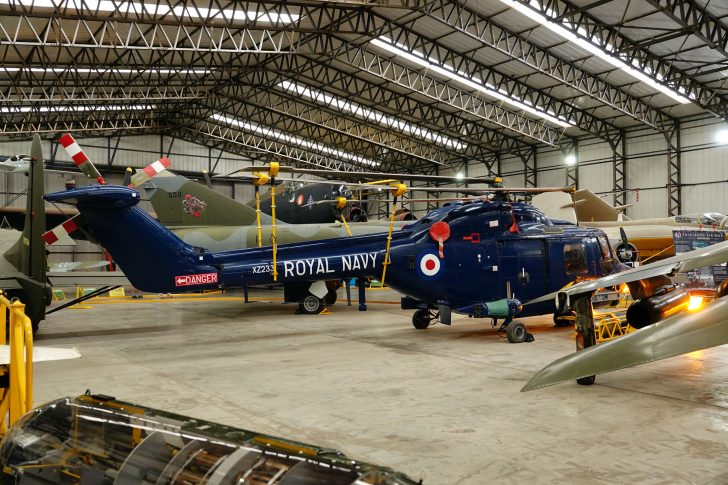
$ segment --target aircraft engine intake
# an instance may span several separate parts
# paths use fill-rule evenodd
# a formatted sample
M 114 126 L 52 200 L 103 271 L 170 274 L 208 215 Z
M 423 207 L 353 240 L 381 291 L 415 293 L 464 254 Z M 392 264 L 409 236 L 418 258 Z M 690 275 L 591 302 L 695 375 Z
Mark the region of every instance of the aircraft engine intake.
M 627 310 L 627 321 L 633 327 L 639 329 L 655 323 L 670 316 L 687 309 L 690 301 L 690 297 L 688 292 L 682 288 L 678 288 L 674 286 L 663 286 L 652 296 L 635 301 Z

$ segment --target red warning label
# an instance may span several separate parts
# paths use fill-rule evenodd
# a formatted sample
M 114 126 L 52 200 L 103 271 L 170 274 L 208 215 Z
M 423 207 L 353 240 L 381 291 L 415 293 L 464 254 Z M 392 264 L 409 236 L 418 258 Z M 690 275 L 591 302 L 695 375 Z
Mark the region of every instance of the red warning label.
M 185 286 L 200 285 L 214 283 L 218 283 L 218 277 L 217 273 L 208 273 L 204 274 L 200 274 L 179 276 L 175 276 L 175 286 L 178 287 Z

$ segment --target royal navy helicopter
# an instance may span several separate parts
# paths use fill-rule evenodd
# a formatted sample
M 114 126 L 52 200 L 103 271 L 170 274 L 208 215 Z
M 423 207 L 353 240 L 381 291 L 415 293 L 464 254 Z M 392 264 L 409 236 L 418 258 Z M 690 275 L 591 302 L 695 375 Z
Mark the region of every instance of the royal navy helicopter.
M 536 208 L 525 203 L 502 200 L 480 200 L 467 203 L 454 203 L 431 212 L 425 217 L 395 232 L 215 253 L 185 243 L 137 206 L 141 194 L 132 188 L 106 185 L 84 187 L 46 195 L 48 201 L 75 204 L 98 240 L 111 254 L 134 286 L 144 291 L 165 293 L 288 282 L 313 282 L 356 277 L 376 277 L 404 295 L 402 307 L 415 310 L 412 322 L 417 329 L 425 329 L 436 321 L 450 325 L 453 312 L 480 318 L 491 318 L 494 325 L 499 321 L 510 342 L 523 342 L 529 338 L 525 325 L 514 317 L 553 313 L 551 302 L 525 307 L 520 303 L 554 291 L 575 280 L 603 276 L 617 269 L 613 252 L 603 231 L 564 224 L 555 224 Z M 392 188 L 394 195 L 402 193 L 402 186 Z M 511 189 L 487 189 L 501 194 Z

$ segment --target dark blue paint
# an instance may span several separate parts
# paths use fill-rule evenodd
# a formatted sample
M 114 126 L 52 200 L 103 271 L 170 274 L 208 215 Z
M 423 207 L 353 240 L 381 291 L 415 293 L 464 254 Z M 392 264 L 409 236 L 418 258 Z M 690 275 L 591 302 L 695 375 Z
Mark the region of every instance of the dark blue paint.
M 538 209 L 523 203 L 493 202 L 477 202 L 468 204 L 452 204 L 436 210 L 393 234 L 386 284 L 402 293 L 430 305 L 446 301 L 454 311 L 472 312 L 474 306 L 506 298 L 506 281 L 510 282 L 513 297 L 525 302 L 562 287 L 576 277 L 598 277 L 612 271 L 611 258 L 604 259 L 597 240 L 602 231 L 561 224 L 554 225 Z M 75 203 L 101 244 L 108 249 L 134 286 L 145 291 L 156 292 L 187 291 L 218 287 L 235 287 L 271 283 L 272 247 L 214 253 L 189 246 L 136 206 L 140 196 L 134 189 L 112 186 L 88 186 L 45 196 L 48 201 Z M 386 234 L 364 236 L 282 245 L 278 247 L 278 282 L 326 280 L 381 276 Z M 427 277 L 419 268 L 423 254 L 438 254 L 438 243 L 429 236 L 429 228 L 436 220 L 449 223 L 451 236 L 445 243 L 439 274 Z M 584 244 L 586 261 L 584 274 L 566 274 L 563 249 L 565 244 Z M 174 276 L 213 273 L 218 273 L 218 283 L 179 288 L 174 286 Z M 553 302 L 524 306 L 521 317 L 553 312 Z M 515 217 L 520 233 L 509 231 Z M 359 255 L 357 264 L 353 264 L 354 255 Z

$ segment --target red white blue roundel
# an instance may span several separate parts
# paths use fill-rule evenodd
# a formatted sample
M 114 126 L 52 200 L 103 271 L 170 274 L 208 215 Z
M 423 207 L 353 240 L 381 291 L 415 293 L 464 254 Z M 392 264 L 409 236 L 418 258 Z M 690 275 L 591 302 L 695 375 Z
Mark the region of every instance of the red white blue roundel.
M 420 275 L 426 279 L 434 279 L 439 278 L 443 271 L 443 262 L 436 253 L 425 252 L 420 255 L 417 268 Z

